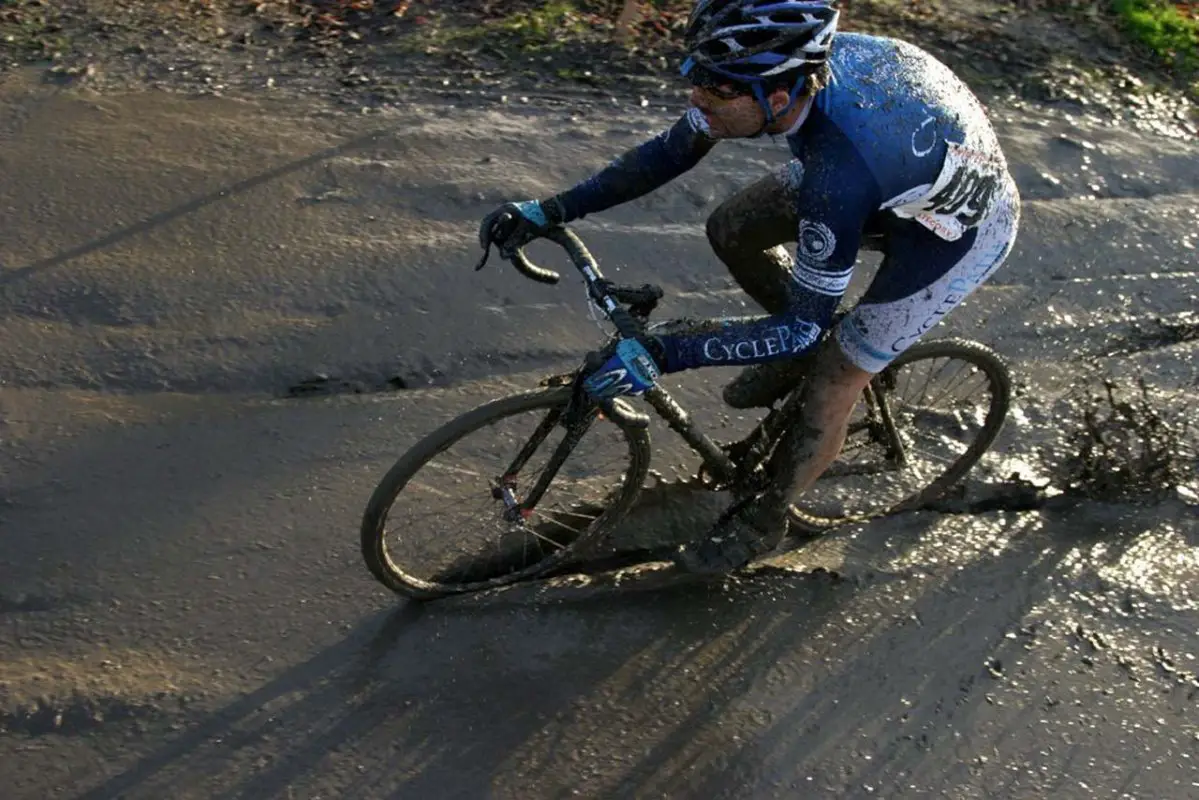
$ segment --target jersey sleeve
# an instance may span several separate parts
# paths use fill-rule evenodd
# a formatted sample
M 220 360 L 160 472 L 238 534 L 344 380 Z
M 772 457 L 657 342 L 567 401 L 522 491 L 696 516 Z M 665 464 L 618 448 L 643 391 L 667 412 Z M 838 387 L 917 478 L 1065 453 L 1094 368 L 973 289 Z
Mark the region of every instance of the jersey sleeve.
M 851 141 L 826 118 L 822 120 L 814 116 L 808 120 L 811 127 L 796 152 L 800 159 L 783 172 L 798 213 L 796 259 L 792 270 L 788 306 L 783 313 L 722 319 L 674 330 L 660 329 L 654 332 L 662 348 L 663 372 L 669 373 L 715 365 L 745 365 L 797 357 L 819 341 L 848 286 L 860 246 L 865 223 L 879 206 L 879 184 Z
M 881 201 L 880 187 L 872 171 L 855 146 L 844 133 L 825 118 L 815 118 L 798 149 L 803 168 L 801 182 L 794 190 L 798 227 L 789 312 L 826 329 L 849 284 L 860 247 L 865 223 L 876 211 Z
M 671 127 L 652 139 L 625 153 L 599 172 L 552 199 L 557 202 L 566 223 L 632 200 L 653 191 L 694 167 L 714 146 L 716 140 L 709 136 L 706 120 L 700 112 L 693 107 Z

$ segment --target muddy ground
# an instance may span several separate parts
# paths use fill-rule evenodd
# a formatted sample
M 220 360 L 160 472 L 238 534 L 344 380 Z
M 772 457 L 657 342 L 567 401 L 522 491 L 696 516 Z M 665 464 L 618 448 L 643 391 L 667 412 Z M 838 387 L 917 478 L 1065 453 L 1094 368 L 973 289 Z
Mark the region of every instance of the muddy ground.
M 320 90 L 321 73 L 270 93 L 247 84 L 198 97 L 183 79 L 169 93 L 102 81 L 115 67 L 75 80 L 26 65 L 0 78 L 0 337 L 0 761 L 8 798 L 527 797 L 1188 797 L 1197 793 L 1199 498 L 1192 461 L 1176 488 L 1122 497 L 1068 486 L 1085 397 L 1107 377 L 1126 393 L 1143 377 L 1158 414 L 1192 417 L 1199 376 L 1196 324 L 1199 148 L 1170 108 L 1152 132 L 1091 106 L 994 95 L 990 106 L 1026 200 L 1025 224 L 1010 263 L 939 331 L 981 338 L 1011 358 L 1019 380 L 1018 406 L 994 453 L 970 479 L 973 496 L 1004 497 L 1017 477 L 1065 493 L 1065 502 L 996 504 L 979 514 L 921 512 L 841 531 L 729 581 L 680 580 L 658 569 L 549 582 L 437 605 L 413 606 L 379 589 L 358 560 L 357 519 L 376 480 L 404 447 L 454 414 L 569 365 L 599 337 L 576 284 L 531 286 L 497 263 L 475 274 L 475 221 L 497 202 L 561 188 L 670 121 L 680 102 L 667 91 L 650 102 L 554 88 L 503 103 L 474 96 L 360 104 L 360 95 Z M 722 145 L 702 166 L 664 190 L 578 226 L 602 264 L 618 278 L 663 284 L 668 315 L 724 313 L 744 303 L 706 246 L 701 227 L 707 210 L 785 154 L 770 141 Z M 699 530 L 718 509 L 711 499 L 660 486 L 632 517 L 640 536 L 676 538 Z M 702 420 L 718 420 L 722 369 L 670 379 L 671 391 Z M 666 431 L 654 430 L 662 466 L 688 462 Z M 340 389 L 334 395 L 294 396 L 299 385 Z

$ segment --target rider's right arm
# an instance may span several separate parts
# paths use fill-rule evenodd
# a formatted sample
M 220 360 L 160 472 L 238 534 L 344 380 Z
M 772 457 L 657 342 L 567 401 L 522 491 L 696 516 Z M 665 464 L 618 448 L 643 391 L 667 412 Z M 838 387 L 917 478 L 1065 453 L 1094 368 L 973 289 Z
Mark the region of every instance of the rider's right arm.
M 595 175 L 542 203 L 556 203 L 562 216 L 562 222 L 569 222 L 632 200 L 651 192 L 695 166 L 714 146 L 716 140 L 709 136 L 706 121 L 701 112 L 693 108 L 670 128 L 652 139 L 625 153 Z

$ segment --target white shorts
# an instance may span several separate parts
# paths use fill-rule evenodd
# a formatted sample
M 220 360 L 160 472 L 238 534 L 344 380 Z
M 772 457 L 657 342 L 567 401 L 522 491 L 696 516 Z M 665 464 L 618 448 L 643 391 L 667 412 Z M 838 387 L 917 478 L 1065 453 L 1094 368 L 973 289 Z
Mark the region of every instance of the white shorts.
M 989 217 L 956 241 L 946 241 L 914 221 L 897 222 L 887 234 L 884 259 L 874 280 L 859 303 L 843 318 L 835 333 L 840 346 L 852 363 L 870 373 L 879 373 L 896 357 L 919 339 L 984 282 L 1003 262 L 1012 249 L 1019 225 L 1020 203 L 1018 195 L 1013 190 L 998 205 Z

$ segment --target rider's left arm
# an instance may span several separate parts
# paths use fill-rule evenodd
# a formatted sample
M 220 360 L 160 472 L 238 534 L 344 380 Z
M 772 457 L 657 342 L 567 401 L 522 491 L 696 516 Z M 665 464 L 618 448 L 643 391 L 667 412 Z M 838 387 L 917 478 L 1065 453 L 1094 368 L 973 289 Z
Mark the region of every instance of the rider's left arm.
M 865 221 L 878 210 L 882 197 L 876 180 L 856 149 L 841 132 L 830 126 L 811 136 L 800 155 L 803 168 L 791 174 L 802 174 L 802 182 L 789 187 L 796 206 L 798 223 L 796 256 L 791 275 L 789 304 L 782 314 L 731 318 L 712 322 L 695 330 L 657 336 L 663 356 L 662 371 L 666 373 L 712 365 L 745 365 L 795 357 L 807 351 L 818 341 L 848 287 L 861 242 Z

